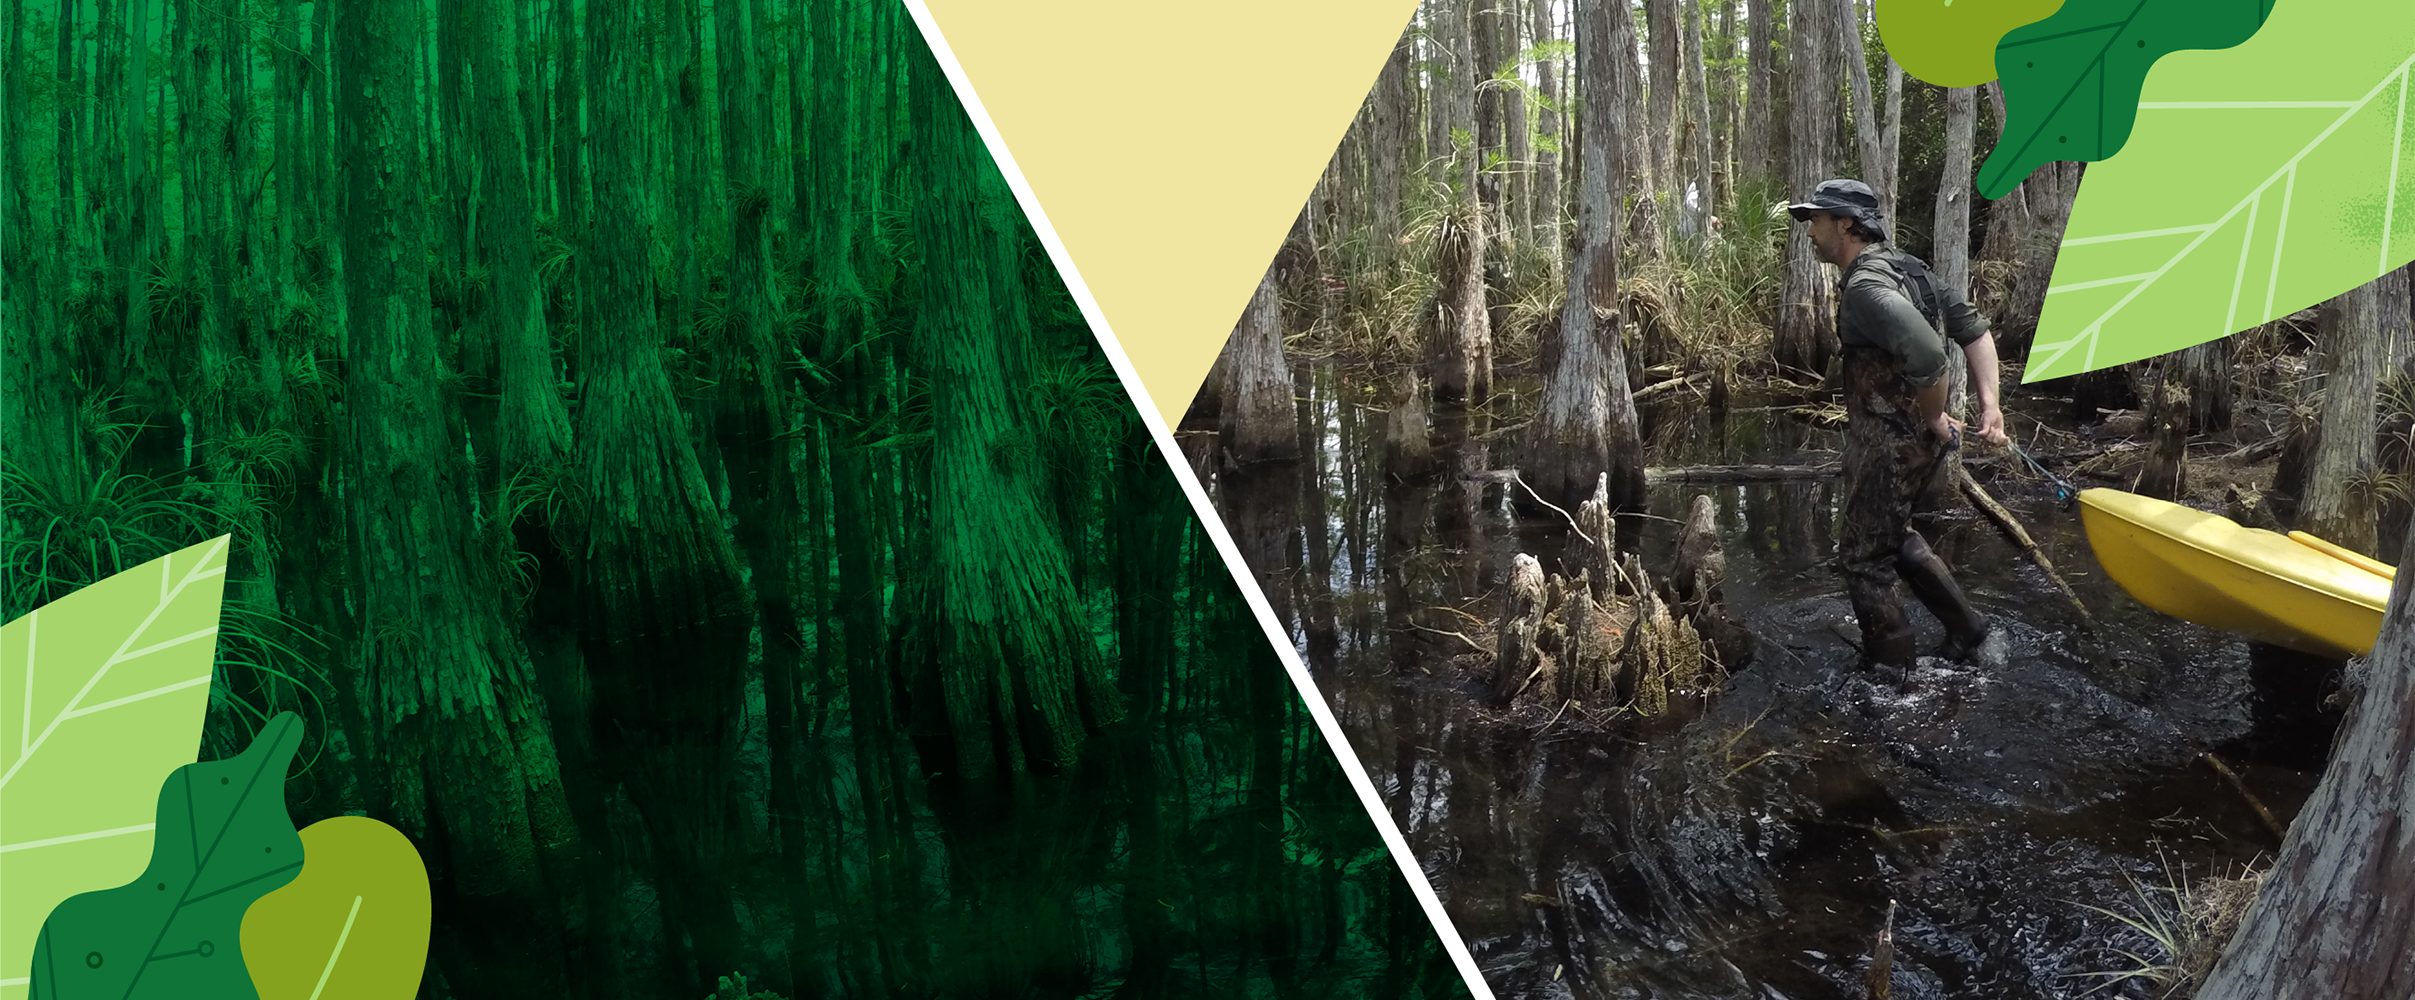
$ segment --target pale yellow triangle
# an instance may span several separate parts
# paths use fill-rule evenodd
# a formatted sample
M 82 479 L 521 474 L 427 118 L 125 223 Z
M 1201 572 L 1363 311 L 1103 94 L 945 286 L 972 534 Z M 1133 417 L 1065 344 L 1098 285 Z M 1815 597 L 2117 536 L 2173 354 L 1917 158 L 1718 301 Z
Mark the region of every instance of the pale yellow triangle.
M 1182 5 L 1115 0 L 927 0 L 933 19 L 1160 414 L 1171 427 L 1189 402 L 1368 92 L 1415 8 L 1415 0 L 1250 0 Z

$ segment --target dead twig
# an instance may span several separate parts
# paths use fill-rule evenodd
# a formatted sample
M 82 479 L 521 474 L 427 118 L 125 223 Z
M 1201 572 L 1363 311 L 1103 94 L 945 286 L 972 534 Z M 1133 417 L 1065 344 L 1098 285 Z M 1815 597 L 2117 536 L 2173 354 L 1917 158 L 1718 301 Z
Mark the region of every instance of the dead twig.
M 2200 754 L 2200 758 L 2225 779 L 2251 807 L 2277 839 L 2286 839 L 2286 828 L 2260 799 L 2246 785 L 2241 777 L 2214 753 L 2207 752 Z

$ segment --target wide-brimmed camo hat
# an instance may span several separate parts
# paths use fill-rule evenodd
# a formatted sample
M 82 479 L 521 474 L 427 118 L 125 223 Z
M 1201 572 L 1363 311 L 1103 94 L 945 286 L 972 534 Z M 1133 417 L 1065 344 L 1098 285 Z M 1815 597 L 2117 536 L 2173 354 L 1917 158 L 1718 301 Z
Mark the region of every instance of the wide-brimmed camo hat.
M 1885 227 L 1876 194 L 1868 185 L 1856 180 L 1839 178 L 1824 181 L 1817 185 L 1807 200 L 1787 205 L 1790 215 L 1798 221 L 1807 220 L 1814 210 L 1855 219 L 1884 238 Z

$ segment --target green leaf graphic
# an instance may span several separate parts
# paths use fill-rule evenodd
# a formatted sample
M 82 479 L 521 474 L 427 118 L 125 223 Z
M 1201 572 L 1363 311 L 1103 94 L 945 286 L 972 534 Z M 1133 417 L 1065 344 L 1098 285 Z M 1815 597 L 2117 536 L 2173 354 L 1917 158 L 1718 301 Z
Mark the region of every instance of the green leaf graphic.
M 2024 380 L 2058 377 L 2162 354 L 2237 332 L 2328 299 L 2415 259 L 2415 139 L 2407 111 L 2410 63 L 2415 63 L 2415 5 L 2401 0 L 2288 0 L 2254 39 L 2232 50 L 2176 54 L 2159 67 L 2143 96 L 2137 134 L 2122 155 L 2088 167 L 2060 248 Z
M 2275 0 L 2070 0 L 2051 17 L 2008 31 L 1996 48 L 1996 61 L 2007 106 L 2007 128 L 1977 174 L 1978 189 L 1988 199 L 2002 198 L 2041 164 L 2053 161 L 2107 159 L 2123 148 L 2132 131 L 2144 82 L 2159 59 L 2181 50 L 2227 49 L 2250 39 L 2265 22 Z M 2276 67 L 2263 70 L 2261 75 L 2279 75 Z
M 1970 87 L 1996 79 L 1995 49 L 2003 36 L 2014 28 L 2047 18 L 2060 8 L 2064 0 L 2001 0 L 1955 5 L 1934 0 L 1877 0 L 1873 15 L 1888 54 L 1912 77 L 1942 87 Z
M 154 810 L 162 780 L 197 756 L 210 687 L 229 539 L 220 537 L 104 579 L 0 627 L 0 1000 L 26 997 L 36 933 L 52 908 L 76 894 L 122 884 L 140 872 L 152 852 Z
M 231 759 L 185 765 L 169 777 L 158 795 L 158 834 L 150 865 L 137 880 L 117 888 L 78 895 L 57 906 L 44 924 L 34 954 L 32 983 L 34 1000 L 177 998 L 184 1000 L 256 1000 L 257 994 L 243 962 L 239 934 L 245 912 L 255 900 L 293 880 L 303 866 L 303 847 L 285 806 L 283 779 L 303 734 L 299 717 L 289 712 L 272 718 L 245 752 Z

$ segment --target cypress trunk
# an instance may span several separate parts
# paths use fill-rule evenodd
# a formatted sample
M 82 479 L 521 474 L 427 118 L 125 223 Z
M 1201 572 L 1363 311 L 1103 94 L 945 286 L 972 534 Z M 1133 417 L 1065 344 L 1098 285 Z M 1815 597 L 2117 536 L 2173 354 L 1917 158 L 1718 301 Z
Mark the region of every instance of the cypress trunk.
M 927 268 L 915 336 L 928 358 L 935 395 L 932 512 L 938 594 L 940 681 L 960 776 L 977 781 L 999 768 L 1070 767 L 1080 752 L 1087 720 L 1105 724 L 1123 715 L 1117 694 L 1084 681 L 1095 669 L 1093 644 L 1080 620 L 1064 545 L 1053 530 L 1043 530 L 1033 438 L 1010 401 L 1001 346 L 1022 341 L 1023 331 L 1000 328 L 1024 317 L 995 298 L 989 268 L 1000 256 L 985 214 L 1005 207 L 985 204 L 979 171 L 993 169 L 935 61 L 922 52 L 911 74 L 920 193 L 914 201 L 914 234 Z
M 2378 552 L 2378 525 L 2371 479 L 2376 465 L 2375 405 L 2383 346 L 2379 338 L 2376 283 L 2367 283 L 2331 299 L 2320 308 L 2318 342 L 2323 379 L 2320 427 L 2297 520 L 2301 530 L 2370 556 Z
M 350 447 L 348 528 L 366 640 L 360 652 L 395 814 L 435 863 L 437 926 L 460 929 L 431 943 L 447 966 L 482 970 L 477 981 L 454 984 L 490 996 L 526 995 L 560 979 L 559 914 L 540 865 L 560 810 L 558 779 L 534 704 L 526 662 L 505 631 L 494 585 L 476 560 L 463 513 L 470 509 L 454 437 L 427 292 L 428 201 L 416 165 L 413 116 L 417 21 L 412 10 L 392 5 L 353 5 L 337 20 L 343 64 L 337 117 L 346 210 L 340 222 L 351 265 L 345 276 L 354 351 L 345 375 Z
M 578 434 L 587 519 L 577 567 L 583 594 L 580 646 L 595 685 L 593 728 L 616 737 L 599 742 L 646 827 L 668 918 L 694 942 L 692 971 L 674 939 L 671 975 L 680 988 L 709 988 L 723 969 L 735 969 L 740 943 L 725 864 L 739 835 L 735 757 L 752 625 L 752 602 L 662 361 L 653 269 L 646 252 L 652 236 L 641 163 L 636 11 L 615 3 L 589 6 L 588 92 L 594 97 L 594 150 L 581 353 L 586 379 Z
M 2198 996 L 2199 1000 L 2311 1000 L 2339 997 L 2398 997 L 2415 995 L 2415 814 L 2415 616 L 2415 574 L 2401 573 L 2395 582 L 2374 651 L 2353 668 L 2349 680 L 2353 699 L 2338 732 L 2323 778 L 2291 824 L 2271 872 Z M 2415 544 L 2397 559 L 2400 567 L 2415 563 Z
M 1549 359 L 1527 464 L 1539 473 L 1529 485 L 1548 502 L 1569 510 L 1594 493 L 1596 479 L 1608 475 L 1613 509 L 1636 509 L 1643 501 L 1643 454 L 1618 324 L 1616 215 L 1621 193 L 1616 182 L 1626 173 L 1616 157 L 1627 105 L 1615 67 L 1626 51 L 1615 42 L 1619 25 L 1627 18 L 1623 0 L 1587 0 L 1579 5 L 1575 19 L 1578 77 L 1584 113 L 1578 225 L 1566 299 L 1559 313 L 1556 349 Z
M 1788 7 L 1792 22 L 1788 35 L 1792 89 L 1789 102 L 1788 140 L 1790 153 L 1787 175 L 1790 199 L 1806 195 L 1832 171 L 1833 88 L 1825 48 L 1834 31 L 1828 30 L 1830 0 L 1793 0 Z M 1790 226 L 1774 349 L 1775 361 L 1798 378 L 1823 376 L 1834 351 L 1833 293 L 1825 266 L 1816 259 L 1805 224 Z

